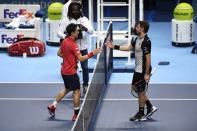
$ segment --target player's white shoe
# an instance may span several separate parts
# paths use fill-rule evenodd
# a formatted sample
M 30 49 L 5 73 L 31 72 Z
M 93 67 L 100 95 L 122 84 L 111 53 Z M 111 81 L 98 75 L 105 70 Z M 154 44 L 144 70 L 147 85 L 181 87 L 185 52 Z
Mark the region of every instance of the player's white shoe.
M 157 111 L 157 107 L 153 106 L 152 107 L 151 109 L 147 109 L 146 119 L 147 118 L 149 118 L 151 116 Z

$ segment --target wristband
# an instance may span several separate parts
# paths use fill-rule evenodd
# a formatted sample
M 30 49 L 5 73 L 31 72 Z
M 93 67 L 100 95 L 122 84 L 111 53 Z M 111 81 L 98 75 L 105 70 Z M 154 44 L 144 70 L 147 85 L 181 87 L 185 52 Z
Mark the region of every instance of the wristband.
M 93 52 L 91 52 L 87 54 L 88 56 L 88 58 L 94 57 L 92 56 L 94 55 Z
M 114 49 L 119 50 L 120 50 L 120 45 L 114 45 Z

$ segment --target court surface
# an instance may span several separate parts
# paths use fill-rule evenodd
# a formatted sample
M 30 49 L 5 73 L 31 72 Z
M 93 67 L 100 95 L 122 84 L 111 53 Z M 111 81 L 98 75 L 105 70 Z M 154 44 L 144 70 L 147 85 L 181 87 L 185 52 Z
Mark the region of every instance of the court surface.
M 197 90 L 196 85 L 190 84 L 151 84 L 148 92 L 150 95 L 152 102 L 158 109 L 158 110 L 151 118 L 144 122 L 130 122 L 128 118 L 135 114 L 138 109 L 137 100 L 133 98 L 129 92 L 129 84 L 110 84 L 105 95 L 94 129 L 96 131 L 106 131 L 110 130 L 117 131 L 128 131 L 132 130 L 137 131 L 179 131 L 181 130 L 196 131 L 197 127 L 196 123 L 197 119 L 197 96 L 196 94 Z M 46 106 L 53 101 L 54 92 L 58 92 L 61 87 L 61 84 L 57 85 L 53 84 L 49 84 L 48 86 L 41 84 L 27 84 L 33 86 L 29 86 L 22 84 L 24 85 L 14 86 L 8 85 L 1 86 L 0 99 L 1 110 L 0 113 L 0 129 L 3 131 L 13 131 L 17 130 L 24 131 L 36 131 L 40 130 L 45 131 L 52 131 L 56 130 L 61 131 L 69 131 L 74 123 L 71 120 L 71 118 L 73 113 L 72 108 L 71 93 L 59 104 L 57 110 L 55 119 L 51 119 L 47 111 Z
M 128 84 L 111 84 L 106 92 L 105 99 L 101 108 L 97 122 L 94 131 L 107 131 L 111 130 L 116 131 L 187 131 L 185 130 L 192 131 L 196 131 L 197 129 L 196 120 L 197 122 L 197 109 L 196 111 L 197 105 L 197 97 L 196 92 L 197 90 L 196 85 L 182 84 L 154 84 L 150 85 L 148 93 L 151 98 L 150 99 L 154 105 L 158 108 L 158 111 L 153 114 L 151 118 L 146 121 L 142 122 L 132 122 L 128 119 L 135 114 L 138 110 L 137 100 L 133 98 L 133 96 L 129 93 L 129 89 L 130 85 Z
M 13 86 L 14 84 L 10 85 L 4 84 L 6 85 L 1 85 L 0 100 L 1 109 L 0 114 L 0 130 L 3 131 L 53 131 L 57 130 L 61 131 L 70 130 L 73 124 L 71 120 L 73 112 L 72 107 L 73 107 L 71 99 L 72 94 L 71 93 L 59 104 L 57 110 L 55 119 L 51 119 L 49 114 L 48 113 L 47 109 L 47 105 L 51 103 L 54 99 L 55 94 L 61 89 L 61 84 L 59 85 L 55 84 L 38 84 L 28 83 L 26 84 L 15 84 L 15 86 Z

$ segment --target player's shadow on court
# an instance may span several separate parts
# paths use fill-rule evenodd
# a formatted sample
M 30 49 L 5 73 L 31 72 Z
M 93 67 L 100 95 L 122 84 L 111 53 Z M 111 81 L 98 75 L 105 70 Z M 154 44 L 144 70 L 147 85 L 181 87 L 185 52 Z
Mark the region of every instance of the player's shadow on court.
M 59 122 L 57 121 L 62 122 L 69 122 L 74 123 L 70 120 L 67 120 L 53 117 L 47 117 L 49 118 L 45 121 L 54 121 Z
M 145 121 L 143 122 L 156 122 L 159 121 L 153 118 L 149 118 Z
M 64 119 L 65 118 L 52 118 L 48 117 L 50 118 L 46 119 L 47 125 L 45 126 L 50 127 L 50 131 L 51 130 L 51 126 L 53 126 L 53 129 L 57 129 L 61 131 L 67 131 L 71 129 L 74 123 L 73 121 Z
M 134 121 L 132 122 L 136 125 L 139 125 L 145 123 L 153 122 L 157 122 L 159 121 L 153 118 L 148 118 L 147 120 L 139 122 L 140 121 Z

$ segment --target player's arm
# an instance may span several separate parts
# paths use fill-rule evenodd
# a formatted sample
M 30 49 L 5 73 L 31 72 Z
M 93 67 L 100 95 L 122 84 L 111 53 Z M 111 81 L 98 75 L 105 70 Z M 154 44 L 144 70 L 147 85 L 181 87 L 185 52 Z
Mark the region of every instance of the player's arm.
M 90 52 L 86 55 L 82 56 L 81 53 L 78 53 L 77 57 L 79 61 L 83 62 L 84 61 L 88 59 L 101 52 L 101 49 L 100 48 L 96 48 L 96 49 Z
M 151 55 L 149 54 L 147 54 L 145 55 L 146 59 L 146 67 L 145 76 L 144 77 L 145 81 L 149 81 L 150 77 L 150 71 L 151 59 Z
M 112 48 L 118 50 L 125 51 L 129 51 L 133 48 L 131 44 L 123 45 L 119 46 L 121 45 L 116 45 L 111 42 L 112 41 L 108 41 L 107 40 L 106 45 L 108 48 Z
M 146 57 L 146 74 L 149 75 L 150 74 L 150 70 L 151 60 L 151 56 L 152 55 L 148 54 L 144 57 Z
M 142 45 L 143 52 L 146 58 L 146 67 L 145 76 L 144 77 L 147 82 L 150 78 L 150 72 L 151 58 L 151 43 L 149 39 L 147 42 L 148 43 L 142 44 L 143 46 Z
M 144 43 L 142 43 L 142 48 L 144 56 L 145 54 L 146 60 L 146 73 L 145 71 L 146 75 L 150 75 L 150 71 L 151 59 L 151 41 L 149 40 Z
M 59 57 L 63 58 L 63 55 L 60 48 L 59 49 L 57 53 L 57 54 Z

